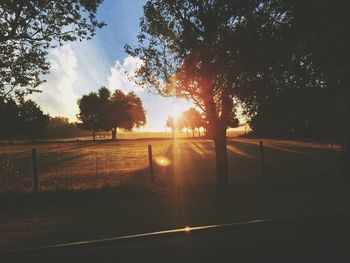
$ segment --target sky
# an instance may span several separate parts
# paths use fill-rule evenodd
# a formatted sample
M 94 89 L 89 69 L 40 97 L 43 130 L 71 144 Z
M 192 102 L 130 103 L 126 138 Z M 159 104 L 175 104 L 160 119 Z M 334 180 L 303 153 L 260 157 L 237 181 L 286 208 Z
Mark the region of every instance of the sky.
M 137 44 L 137 35 L 139 31 L 139 21 L 143 13 L 143 6 L 147 0 L 105 0 L 98 10 L 97 17 L 108 24 L 104 28 L 97 30 L 96 34 L 92 40 L 79 42 L 72 42 L 49 51 L 49 60 L 51 64 L 51 69 L 49 74 L 45 76 L 46 82 L 38 88 L 43 92 L 34 94 L 32 98 L 39 104 L 44 112 L 54 116 L 61 116 L 68 117 L 70 121 L 76 121 L 78 110 L 77 100 L 83 95 L 93 91 L 97 91 L 101 86 L 105 86 L 111 90 L 120 89 L 126 92 L 134 91 L 143 101 L 147 116 L 147 123 L 140 131 L 164 131 L 166 119 L 170 115 L 176 115 L 180 112 L 189 108 L 191 104 L 185 100 L 174 98 L 164 98 L 158 95 L 151 94 L 131 82 L 125 72 L 132 73 L 140 61 L 126 54 L 124 50 L 125 43 L 133 46 Z

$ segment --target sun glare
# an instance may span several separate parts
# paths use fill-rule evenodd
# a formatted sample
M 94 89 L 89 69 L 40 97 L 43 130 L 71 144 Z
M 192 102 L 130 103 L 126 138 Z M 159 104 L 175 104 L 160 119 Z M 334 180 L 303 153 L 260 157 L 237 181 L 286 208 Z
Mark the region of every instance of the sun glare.
M 156 157 L 155 160 L 156 163 L 161 166 L 168 166 L 171 162 L 167 157 L 161 156 L 160 157 Z

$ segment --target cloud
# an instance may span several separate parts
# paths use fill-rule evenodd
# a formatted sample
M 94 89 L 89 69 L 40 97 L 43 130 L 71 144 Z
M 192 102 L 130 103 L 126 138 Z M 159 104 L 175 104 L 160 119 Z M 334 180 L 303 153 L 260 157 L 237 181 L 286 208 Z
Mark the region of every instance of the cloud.
M 49 112 L 53 116 L 63 116 L 67 117 L 73 122 L 76 118 L 76 114 L 78 110 L 77 102 L 78 96 L 75 91 L 74 85 L 75 85 L 77 78 L 77 58 L 75 53 L 69 45 L 67 45 L 52 50 L 49 55 L 49 60 L 51 64 L 50 74 L 47 76 L 46 81 L 41 87 L 42 93 L 33 94 L 33 99 L 40 105 L 45 112 Z
M 114 66 L 110 68 L 110 74 L 107 80 L 107 87 L 112 91 L 119 89 L 125 92 L 134 91 L 142 100 L 146 110 L 147 120 L 146 126 L 139 129 L 141 131 L 164 131 L 166 120 L 169 115 L 177 115 L 181 112 L 189 108 L 192 105 L 183 99 L 171 98 L 166 99 L 158 95 L 150 94 L 144 89 L 136 85 L 128 76 L 132 76 L 135 71 L 142 63 L 141 59 L 128 56 L 122 61 L 117 60 Z
M 134 82 L 128 78 L 130 77 L 128 76 L 132 76 L 135 71 L 142 63 L 141 59 L 130 56 L 128 56 L 123 60 L 122 64 L 118 59 L 115 64 L 110 70 L 110 74 L 107 81 L 107 87 L 112 91 L 119 89 L 125 92 L 128 92 L 133 91 L 137 93 L 142 93 L 144 90 L 141 88 L 136 86 Z

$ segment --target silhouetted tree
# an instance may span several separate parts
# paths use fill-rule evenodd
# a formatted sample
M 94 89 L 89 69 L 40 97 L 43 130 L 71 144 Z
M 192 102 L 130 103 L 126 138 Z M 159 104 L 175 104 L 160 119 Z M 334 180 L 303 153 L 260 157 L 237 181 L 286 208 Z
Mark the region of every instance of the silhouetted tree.
M 127 108 L 127 113 L 126 115 L 127 117 L 125 125 L 123 128 L 130 131 L 134 128 L 138 128 L 145 125 L 146 123 L 146 112 L 143 106 L 142 100 L 133 92 L 129 92 L 126 96 L 126 100 L 128 105 Z
M 14 100 L 10 99 L 0 98 L 0 124 L 1 122 L 0 129 L 0 137 L 5 138 L 13 138 L 19 135 L 20 120 L 19 119 L 19 109 L 17 104 Z
M 81 96 L 83 97 L 78 100 L 79 111 L 78 118 L 80 122 L 79 125 L 80 128 L 92 131 L 92 136 L 94 141 L 96 138 L 96 133 L 100 128 L 99 124 L 100 104 L 100 100 L 96 92 L 92 92 L 87 95 Z
M 22 99 L 19 104 L 19 112 L 20 128 L 20 132 L 22 136 L 27 137 L 34 141 L 34 139 L 39 137 L 47 126 L 49 122 L 49 115 L 44 114 L 43 112 L 37 104 L 31 100 L 26 101 Z
M 228 119 L 227 127 L 234 128 L 240 127 L 239 126 L 240 123 L 238 118 L 237 117 L 235 112 L 233 111 L 231 115 Z
M 120 128 L 130 132 L 134 127 L 138 127 L 145 125 L 146 121 L 145 111 L 141 100 L 135 93 L 131 92 L 125 95 L 121 90 L 117 90 L 112 94 L 106 87 L 101 87 L 97 93 L 91 93 L 88 95 L 84 95 L 78 102 L 80 112 L 78 116 L 81 122 L 80 127 L 85 129 L 92 130 L 94 140 L 95 138 L 95 132 L 99 130 L 111 131 L 112 136 L 112 140 L 115 140 L 117 135 L 117 129 Z
M 47 59 L 48 49 L 57 45 L 66 42 L 78 40 L 89 39 L 95 34 L 96 28 L 100 28 L 105 24 L 96 20 L 96 11 L 102 0 L 62 0 L 58 1 L 42 0 L 38 1 L 16 0 L 2 0 L 0 7 L 0 55 L 1 59 L 0 64 L 0 96 L 8 95 L 17 88 L 17 92 L 22 93 L 30 93 L 34 91 L 37 86 L 43 82 L 42 75 L 49 71 L 49 63 Z
M 257 71 L 254 67 L 254 54 L 250 50 L 256 47 L 249 45 L 250 38 L 254 38 L 256 31 L 247 32 L 243 30 L 251 23 L 259 26 L 264 22 L 276 19 L 275 25 L 280 22 L 276 17 L 280 15 L 277 11 L 271 18 L 267 16 L 261 1 L 231 1 L 227 0 L 217 1 L 197 1 L 185 0 L 181 1 L 165 0 L 149 0 L 144 7 L 144 15 L 140 22 L 141 31 L 138 37 L 139 45 L 134 48 L 126 45 L 126 50 L 130 55 L 141 58 L 144 63 L 136 73 L 135 81 L 140 85 L 150 89 L 154 88 L 162 95 L 184 97 L 192 100 L 205 113 L 208 124 L 207 128 L 214 141 L 215 147 L 217 182 L 220 189 L 226 188 L 228 181 L 228 171 L 226 133 L 227 124 L 234 106 L 233 99 L 237 94 L 237 89 L 244 88 L 240 84 L 241 79 L 246 77 L 248 69 L 244 68 L 245 63 L 252 67 L 248 70 Z M 274 37 L 278 37 L 277 33 Z
M 191 108 L 188 110 L 184 111 L 181 115 L 181 119 L 183 119 L 185 126 L 187 129 L 190 128 L 192 132 L 192 137 L 195 137 L 195 129 L 198 128 L 202 127 L 203 123 L 203 120 L 201 115 L 196 109 L 192 108 Z M 187 130 L 187 134 L 188 136 L 188 132 Z
M 173 138 L 175 138 L 176 123 L 174 122 L 176 122 L 174 116 L 168 116 L 167 120 L 166 121 L 166 127 L 170 128 L 172 131 Z
M 51 117 L 47 126 L 43 134 L 43 137 L 48 138 L 58 138 L 73 137 L 77 137 L 84 136 L 88 135 L 88 132 L 79 128 L 75 123 L 69 122 L 68 118 L 57 116 L 59 117 Z

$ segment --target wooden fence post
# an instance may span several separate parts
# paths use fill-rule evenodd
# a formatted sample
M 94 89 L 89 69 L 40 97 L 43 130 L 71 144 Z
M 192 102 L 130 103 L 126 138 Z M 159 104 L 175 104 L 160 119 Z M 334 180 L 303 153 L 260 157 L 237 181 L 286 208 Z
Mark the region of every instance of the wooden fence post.
M 153 163 L 152 150 L 152 146 L 150 145 L 148 145 L 148 154 L 149 162 L 149 166 L 151 181 L 153 184 L 155 181 L 154 174 Z
M 332 142 L 330 151 L 331 157 L 331 171 L 333 172 L 335 167 L 335 163 L 334 152 L 334 146 Z
M 35 193 L 39 192 L 39 184 L 37 168 L 37 157 L 36 150 L 34 147 L 32 150 L 32 165 L 33 181 L 34 191 Z
M 261 163 L 261 170 L 262 180 L 264 184 L 266 181 L 265 167 L 265 163 L 264 152 L 263 141 L 260 141 L 259 143 L 260 147 L 260 151 Z

